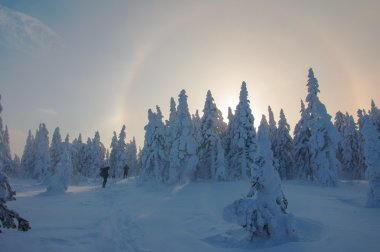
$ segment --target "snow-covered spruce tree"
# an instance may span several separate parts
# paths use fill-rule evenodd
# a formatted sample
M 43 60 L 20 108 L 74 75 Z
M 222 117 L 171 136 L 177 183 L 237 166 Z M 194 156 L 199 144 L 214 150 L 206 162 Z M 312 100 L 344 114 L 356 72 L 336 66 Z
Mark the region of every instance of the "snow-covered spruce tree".
M 262 115 L 262 117 L 260 123 L 261 130 L 264 132 L 269 140 L 270 142 L 270 130 L 268 122 L 265 115 Z M 273 154 L 273 151 L 272 152 Z
M 127 162 L 127 155 L 126 132 L 126 127 L 124 124 L 120 132 L 117 145 L 118 154 L 117 159 L 117 164 L 115 168 L 117 177 L 122 177 L 123 173 L 123 168 Z
M 335 119 L 335 126 L 339 133 L 340 133 L 341 139 L 338 144 L 337 153 L 337 158 L 340 162 L 340 168 L 339 170 L 340 176 L 346 179 L 361 179 L 364 177 L 365 167 L 363 164 L 363 156 L 360 144 L 360 136 L 355 123 L 354 118 L 347 113 L 345 115 L 339 111 L 337 111 Z
M 118 141 L 117 136 L 115 131 L 113 131 L 113 135 L 110 147 L 111 149 L 110 155 L 109 158 L 109 163 L 110 169 L 109 173 L 112 178 L 116 177 L 116 172 L 115 168 L 117 165 L 117 147 Z
M 254 158 L 257 150 L 256 139 L 256 132 L 254 126 L 254 119 L 249 104 L 247 87 L 245 82 L 242 82 L 239 100 L 239 103 L 236 108 L 234 116 L 227 133 L 230 140 L 230 144 L 227 148 L 228 152 L 226 153 L 228 162 L 227 179 L 232 180 L 248 179 L 250 177 L 252 168 L 254 163 Z
M 374 101 L 372 99 L 371 101 L 370 108 L 368 111 L 365 109 L 358 109 L 357 114 L 357 122 L 359 134 L 362 138 L 363 154 L 364 156 L 364 136 L 362 130 L 363 132 L 364 125 L 369 119 L 375 127 L 377 130 L 377 124 L 380 119 L 380 109 L 378 109 Z
M 320 101 L 318 97 L 319 89 L 318 81 L 314 76 L 313 70 L 310 67 L 308 77 L 309 77 L 307 85 L 308 87 L 308 94 L 306 98 L 308 105 L 306 109 L 309 115 L 308 119 L 305 123 L 305 125 L 310 131 L 310 137 L 308 141 L 308 145 L 310 156 L 310 162 L 311 174 L 307 174 L 307 179 L 322 185 L 335 186 L 337 181 L 337 177 L 336 170 L 338 165 L 338 161 L 336 158 L 336 154 L 337 144 L 339 140 L 339 135 L 331 121 L 331 117 L 327 112 L 325 106 Z
M 277 134 L 277 130 L 276 121 L 275 121 L 273 112 L 270 106 L 268 106 L 268 117 L 269 135 L 269 139 L 271 143 L 271 144 L 276 142 Z
M 15 175 L 15 176 L 19 178 L 23 176 L 23 174 L 21 168 L 21 161 L 20 157 L 16 154 L 15 153 L 13 160 L 13 164 Z
M 97 131 L 96 130 L 95 135 L 92 141 L 92 148 L 94 160 L 93 159 L 92 167 L 90 167 L 91 177 L 94 177 L 98 175 L 99 173 L 99 169 L 105 165 L 105 159 L 106 149 L 101 141 L 99 132 Z
M 21 160 L 21 168 L 22 172 L 21 176 L 29 178 L 32 177 L 34 167 L 35 159 L 34 161 L 35 156 L 34 151 L 34 144 L 35 146 L 34 140 L 35 142 L 34 137 L 31 132 L 31 130 L 29 130 L 26 142 Z
M 83 135 L 79 134 L 78 138 L 75 138 L 72 143 L 71 148 L 71 154 L 73 169 L 73 178 L 75 178 L 75 180 L 79 180 L 80 178 L 84 176 L 84 172 L 85 168 L 84 163 L 84 159 L 85 145 L 82 140 L 82 136 Z
M 170 102 L 170 110 L 169 119 L 166 123 L 165 127 L 166 135 L 167 148 L 166 149 L 170 150 L 172 145 L 174 141 L 177 137 L 179 129 L 178 128 L 178 115 L 177 111 L 176 104 L 173 97 L 171 97 Z
M 156 106 L 157 111 L 155 114 L 150 108 L 148 111 L 148 124 L 144 128 L 145 131 L 144 146 L 141 153 L 141 171 L 140 178 L 142 182 L 152 180 L 159 182 L 165 182 L 168 178 L 168 170 L 169 162 L 167 154 L 165 148 L 166 143 L 165 140 L 165 127 L 162 121 L 163 116 L 159 107 Z
M 84 149 L 84 157 L 83 161 L 85 170 L 84 171 L 84 176 L 90 178 L 95 178 L 99 173 L 99 169 L 104 165 L 105 153 L 106 151 L 104 146 L 101 142 L 100 140 L 100 136 L 98 131 L 96 131 L 93 139 L 89 138 L 88 139 Z
M 278 171 L 279 167 L 279 163 L 276 151 L 275 152 L 275 148 L 277 140 L 277 131 L 278 131 L 276 123 L 272 109 L 269 105 L 268 107 L 268 119 L 269 135 L 269 139 L 271 143 L 271 149 L 273 153 L 274 159 L 274 165 L 276 170 Z M 280 176 L 281 178 L 281 173 Z
M 15 228 L 17 227 L 19 231 L 27 231 L 31 228 L 28 221 L 24 219 L 16 212 L 12 210 L 7 207 L 6 202 L 7 201 L 15 200 L 16 198 L 14 197 L 16 193 L 12 189 L 10 185 L 9 180 L 6 174 L 0 171 L 0 234 L 2 232 L 1 228 Z M 15 220 L 17 220 L 17 224 L 16 226 Z
M 69 181 L 70 183 L 75 182 L 76 178 L 73 176 L 75 176 L 74 171 L 73 159 L 72 155 L 73 151 L 72 152 L 73 146 L 71 142 L 70 144 L 70 138 L 69 134 L 67 134 L 63 143 L 63 148 L 66 149 L 67 153 L 69 157 L 68 167 L 69 175 Z
M 135 138 L 134 136 L 126 146 L 126 161 L 129 167 L 128 177 L 129 176 L 134 176 L 138 175 L 138 170 L 137 151 L 137 147 Z
M 6 126 L 4 131 L 3 127 L 2 118 L 1 119 L 2 106 L 0 102 L 0 171 L 2 171 L 9 175 L 14 175 L 14 170 L 12 157 L 10 147 L 10 140 L 9 136 L 8 127 Z M 0 96 L 0 101 L 1 99 L 1 94 Z
M 364 137 L 364 147 L 365 161 L 367 165 L 366 177 L 368 178 L 369 184 L 368 198 L 367 202 L 367 206 L 372 207 L 380 207 L 380 134 L 377 128 L 376 122 L 370 116 L 366 116 L 364 119 L 362 132 Z
M 126 138 L 126 127 L 124 124 L 119 134 L 119 138 L 115 140 L 116 135 L 114 135 L 111 146 L 112 148 L 111 152 L 110 157 L 111 174 L 118 178 L 122 177 L 123 173 L 123 168 L 127 162 L 126 144 L 125 140 Z
M 0 171 L 4 171 L 5 170 L 4 165 L 6 157 L 5 152 L 5 142 L 4 135 L 3 124 L 1 116 L 2 109 L 1 101 L 0 104 Z M 1 100 L 1 94 L 0 96 L 0 102 Z
M 165 128 L 164 132 L 165 138 L 165 146 L 164 153 L 168 162 L 168 166 L 165 170 L 163 176 L 163 181 L 169 182 L 171 180 L 170 177 L 170 155 L 173 144 L 179 133 L 178 126 L 178 120 L 177 107 L 173 97 L 171 97 L 170 100 L 170 108 L 169 119 L 165 121 Z
M 222 143 L 219 132 L 222 130 L 217 127 L 220 127 L 220 120 L 223 120 L 222 113 L 217 107 L 210 91 L 208 91 L 203 111 L 203 115 L 201 120 L 200 131 L 200 136 L 201 136 L 198 148 L 198 153 L 199 161 L 197 166 L 196 175 L 196 179 L 217 180 L 225 180 L 225 170 L 226 162 L 223 148 Z
M 280 111 L 280 118 L 278 122 L 278 126 L 275 147 L 275 155 L 278 161 L 278 171 L 281 179 L 292 179 L 294 175 L 294 150 L 293 141 L 290 135 L 290 128 L 282 108 Z
M 378 109 L 374 101 L 372 99 L 371 101 L 371 108 L 369 112 L 369 117 L 370 115 L 371 119 L 379 132 L 380 132 L 380 109 Z
M 221 137 L 223 145 L 224 151 L 227 160 L 227 154 L 230 153 L 231 141 L 232 128 L 231 127 L 233 120 L 233 113 L 231 107 L 228 107 L 228 123 L 229 124 L 225 125 L 225 129 L 221 132 Z M 227 166 L 228 164 L 228 159 L 227 161 Z M 227 177 L 227 174 L 226 175 Z
M 52 167 L 51 174 L 49 178 L 47 188 L 47 192 L 52 193 L 63 193 L 67 190 L 72 173 L 73 169 L 72 160 L 70 154 L 69 145 L 69 141 L 68 136 L 65 141 L 59 144 L 59 139 L 55 144 L 56 148 L 55 149 L 57 156 L 54 157 L 57 163 Z
M 340 134 L 342 133 L 345 126 L 345 115 L 340 111 L 338 111 L 335 116 L 335 118 L 334 125 Z
M 63 142 L 64 146 L 65 144 L 67 148 L 70 152 L 70 150 L 72 144 L 70 142 L 70 135 L 68 134 L 67 133 Z
M 138 176 L 139 177 L 141 173 L 141 169 L 142 165 L 141 160 L 142 149 L 139 145 L 139 148 L 137 154 L 137 172 L 136 176 Z
M 55 173 L 55 169 L 60 160 L 63 149 L 62 151 L 63 145 L 59 127 L 56 127 L 53 134 L 50 149 L 50 166 L 48 172 L 49 172 L 49 176 Z
M 3 128 L 3 124 L 2 120 L 1 113 L 3 109 L 1 102 L 1 98 L 2 98 L 0 94 L 0 129 L 2 132 Z
M 361 131 L 364 125 L 365 118 L 367 115 L 366 111 L 363 109 L 359 109 L 357 112 L 358 119 L 357 123 L 359 128 L 359 132 Z
M 14 177 L 15 173 L 14 166 L 11 153 L 10 146 L 10 140 L 8 128 L 6 125 L 5 130 L 1 130 L 3 135 L 2 136 L 2 142 L 0 139 L 0 148 L 1 154 L 0 154 L 2 166 L 2 170 L 7 174 Z
M 93 177 L 97 176 L 96 175 L 91 173 L 92 169 L 95 165 L 92 163 L 94 163 L 94 159 L 97 159 L 94 152 L 93 147 L 92 141 L 90 137 L 88 137 L 87 140 L 86 144 L 84 145 L 83 156 L 83 169 L 82 173 L 84 177 L 88 178 Z
M 193 129 L 194 130 L 193 135 L 195 138 L 197 143 L 199 144 L 201 141 L 202 136 L 201 135 L 201 125 L 202 121 L 199 115 L 199 113 L 197 109 L 195 113 L 195 114 L 192 115 Z
M 365 147 L 365 142 L 363 132 L 364 123 L 368 115 L 367 114 L 365 110 L 359 109 L 357 112 L 357 117 L 358 117 L 357 121 L 358 129 L 358 139 L 359 145 L 360 159 L 360 166 L 359 170 L 363 171 L 364 176 L 365 178 L 365 173 L 367 169 L 367 165 L 365 159 L 365 155 L 364 151 Z
M 169 182 L 174 183 L 176 182 L 181 183 L 185 183 L 193 179 L 196 166 L 198 162 L 197 149 L 197 143 L 195 138 L 193 135 L 194 130 L 193 125 L 190 114 L 188 108 L 187 98 L 185 90 L 182 90 L 179 95 L 178 105 L 177 110 L 177 133 L 176 137 L 173 142 L 170 153 L 170 161 L 169 178 Z
M 294 155 L 295 165 L 294 176 L 299 178 L 304 179 L 311 176 L 312 172 L 311 173 L 310 160 L 311 156 L 310 151 L 308 144 L 311 134 L 311 130 L 307 127 L 306 122 L 308 121 L 310 114 L 306 111 L 305 106 L 303 100 L 301 100 L 301 109 L 300 111 L 301 117 L 295 127 L 294 132 L 293 144 L 294 148 Z
M 345 148 L 342 144 L 344 141 L 343 131 L 345 126 L 345 115 L 340 111 L 338 111 L 335 116 L 335 118 L 334 125 L 341 137 L 340 141 L 338 142 L 337 151 L 336 155 L 339 162 L 337 172 L 338 170 L 338 175 L 343 178 L 347 178 L 350 174 L 346 174 L 343 172 L 344 162 L 343 157 L 344 153 L 344 149 L 342 148 Z M 350 153 L 346 156 L 350 156 L 352 154 Z
M 32 174 L 32 178 L 40 180 L 43 180 L 47 175 L 48 170 L 50 166 L 50 162 L 49 141 L 49 137 L 48 135 L 49 133 L 44 123 L 41 123 L 36 133 L 34 150 L 35 157 L 34 158 L 34 168 Z
M 259 127 L 257 139 L 258 145 L 258 149 L 250 181 L 251 187 L 246 197 L 236 201 L 231 205 L 225 208 L 224 213 L 224 218 L 228 221 L 235 221 L 240 225 L 248 232 L 248 236 L 251 240 L 257 237 L 266 237 L 275 238 L 291 236 L 294 234 L 293 219 L 292 215 L 286 213 L 288 203 L 283 193 L 280 178 L 273 165 L 273 155 L 271 149 L 271 145 L 266 132 L 266 127 L 262 123 Z
M 215 125 L 216 132 L 221 138 L 222 136 L 227 130 L 228 125 L 227 124 L 224 120 L 222 112 L 218 109 L 218 111 L 216 115 L 216 121 L 215 119 L 216 127 Z M 232 119 L 232 110 L 231 112 L 231 116 L 229 113 L 228 115 L 228 119 Z

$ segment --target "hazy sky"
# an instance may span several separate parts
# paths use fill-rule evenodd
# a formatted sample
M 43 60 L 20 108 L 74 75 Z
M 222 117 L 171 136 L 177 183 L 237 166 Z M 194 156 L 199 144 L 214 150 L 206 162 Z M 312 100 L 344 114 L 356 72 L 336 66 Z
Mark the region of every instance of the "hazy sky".
M 252 1 L 233 0 L 229 1 L 161 1 L 29 0 L 0 0 L 0 89 L 3 121 L 10 129 L 12 151 L 21 154 L 25 143 L 27 132 L 30 128 L 34 134 L 40 122 L 45 122 L 50 132 L 50 138 L 55 127 L 59 126 L 63 135 L 69 133 L 72 141 L 81 132 L 85 140 L 99 129 L 102 141 L 108 148 L 114 131 L 119 132 L 124 123 L 127 128 L 127 140 L 135 136 L 139 145 L 143 146 L 144 128 L 147 122 L 147 109 L 160 105 L 166 119 L 168 115 L 170 97 L 177 99 L 181 88 L 187 91 L 190 113 L 202 112 L 207 90 L 211 90 L 216 103 L 226 117 L 228 105 L 234 109 L 237 104 L 241 83 L 246 80 L 256 128 L 263 113 L 267 114 L 267 106 L 271 105 L 277 120 L 280 108 L 284 110 L 292 129 L 299 118 L 300 100 L 306 97 L 307 69 L 312 66 L 320 85 L 320 98 L 333 118 L 338 110 L 355 114 L 358 108 L 369 108 L 371 99 L 380 104 L 380 1 Z

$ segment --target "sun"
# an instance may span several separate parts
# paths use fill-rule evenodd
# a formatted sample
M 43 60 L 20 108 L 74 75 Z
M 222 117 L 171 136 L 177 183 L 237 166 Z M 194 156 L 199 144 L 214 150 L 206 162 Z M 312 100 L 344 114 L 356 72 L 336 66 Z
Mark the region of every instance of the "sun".
M 234 97 L 231 95 L 223 95 L 225 96 L 218 97 L 218 99 L 215 98 L 215 102 L 218 109 L 222 112 L 224 122 L 228 122 L 228 109 L 231 108 L 233 113 L 234 113 L 235 110 L 238 103 L 238 97 Z

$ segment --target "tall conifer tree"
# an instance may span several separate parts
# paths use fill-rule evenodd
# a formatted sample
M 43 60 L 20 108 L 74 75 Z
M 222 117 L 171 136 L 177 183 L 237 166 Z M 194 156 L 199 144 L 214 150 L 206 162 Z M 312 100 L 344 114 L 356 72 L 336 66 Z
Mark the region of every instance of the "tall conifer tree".
M 14 170 L 12 157 L 10 147 L 10 139 L 7 125 L 4 130 L 3 125 L 3 124 L 1 116 L 2 109 L 1 101 L 0 103 L 0 171 L 2 171 L 9 175 L 14 175 Z M 0 96 L 0 102 L 1 100 L 1 94 Z
M 41 123 L 36 133 L 35 139 L 34 154 L 35 154 L 34 159 L 35 163 L 34 164 L 34 168 L 32 174 L 32 178 L 38 179 L 41 180 L 45 179 L 48 174 L 48 172 L 50 165 L 49 139 L 49 133 L 44 123 Z
M 250 177 L 254 164 L 254 158 L 257 150 L 256 137 L 256 132 L 254 126 L 254 118 L 250 106 L 250 102 L 248 99 L 248 93 L 246 83 L 242 82 L 239 100 L 239 104 L 237 105 L 233 119 L 229 127 L 229 132 L 230 144 L 227 148 L 228 152 L 227 153 L 228 164 L 227 177 L 231 180 L 247 179 Z
M 194 179 L 194 175 L 197 163 L 198 163 L 197 150 L 197 143 L 195 138 L 193 135 L 194 129 L 188 107 L 186 91 L 182 90 L 179 95 L 178 105 L 177 110 L 177 134 L 174 140 L 171 148 L 170 157 L 170 168 L 169 173 L 171 182 L 175 182 L 184 183 L 190 180 Z
M 367 204 L 370 207 L 380 207 L 380 134 L 377 128 L 377 122 L 371 115 L 367 115 L 362 118 L 363 120 L 363 126 L 362 131 L 364 138 L 364 147 L 365 161 L 367 166 L 366 175 L 369 182 L 369 186 Z
M 310 116 L 306 122 L 306 126 L 310 131 L 310 137 L 308 141 L 308 145 L 310 156 L 310 170 L 306 171 L 307 179 L 323 185 L 333 186 L 336 185 L 337 179 L 336 171 L 338 164 L 336 157 L 337 144 L 339 140 L 339 136 L 337 131 L 331 121 L 331 117 L 328 113 L 324 105 L 320 101 L 318 96 L 319 90 L 319 85 L 317 80 L 314 76 L 313 70 L 310 67 L 308 77 L 309 77 L 307 85 L 308 87 L 308 94 L 306 98 L 308 105 L 306 109 L 307 112 Z
M 34 167 L 35 160 L 34 147 L 34 137 L 29 129 L 26 141 L 26 142 L 21 160 L 21 169 L 22 173 L 21 176 L 30 178 L 32 175 Z
M 199 160 L 196 173 L 196 178 L 210 180 L 212 179 L 221 180 L 225 179 L 225 168 L 226 164 L 224 152 L 221 139 L 218 131 L 221 131 L 220 126 L 220 120 L 223 119 L 220 111 L 217 107 L 210 91 L 208 91 L 207 94 L 203 112 L 204 113 L 201 120 L 200 131 L 201 139 L 199 144 L 198 151 Z
M 290 135 L 290 128 L 282 108 L 280 114 L 280 118 L 278 122 L 278 126 L 276 142 L 275 147 L 275 155 L 278 160 L 278 171 L 281 179 L 291 179 L 295 176 L 294 165 L 294 150 L 293 141 Z
M 310 115 L 306 110 L 303 100 L 301 100 L 301 109 L 300 111 L 301 117 L 295 127 L 294 131 L 294 135 L 293 142 L 295 154 L 295 177 L 298 177 L 302 179 L 305 179 L 311 175 L 310 158 L 311 160 L 310 148 L 309 150 L 308 144 L 311 134 L 311 132 L 307 125 L 308 120 Z
M 50 149 L 50 164 L 49 171 L 52 175 L 54 172 L 55 168 L 57 165 L 59 163 L 62 152 L 63 145 L 62 144 L 62 140 L 59 127 L 56 127 L 54 132 L 52 138 Z
M 159 107 L 157 105 L 157 113 L 154 113 L 150 108 L 148 111 L 148 124 L 144 128 L 145 131 L 144 146 L 141 152 L 141 171 L 140 178 L 142 181 L 146 181 L 151 180 L 159 182 L 167 182 L 169 179 L 169 165 L 167 153 L 165 149 L 165 127 L 162 121 L 163 116 Z
M 134 137 L 130 141 L 126 146 L 126 161 L 130 169 L 128 173 L 129 176 L 137 175 L 138 173 L 137 148 L 136 141 Z
M 279 170 L 279 162 L 278 158 L 277 153 L 275 150 L 275 148 L 277 141 L 277 135 L 278 137 L 277 131 L 278 131 L 275 119 L 274 120 L 274 115 L 271 106 L 268 106 L 268 119 L 269 135 L 269 139 L 271 143 L 271 149 L 273 153 L 274 163 L 274 165 L 277 171 Z
M 340 162 L 340 167 L 339 171 L 341 176 L 346 179 L 362 179 L 364 176 L 365 169 L 362 150 L 361 145 L 360 135 L 355 122 L 352 116 L 347 113 L 345 115 L 339 111 L 338 111 L 335 118 L 335 126 L 340 134 L 341 138 L 338 144 L 337 153 L 337 158 Z

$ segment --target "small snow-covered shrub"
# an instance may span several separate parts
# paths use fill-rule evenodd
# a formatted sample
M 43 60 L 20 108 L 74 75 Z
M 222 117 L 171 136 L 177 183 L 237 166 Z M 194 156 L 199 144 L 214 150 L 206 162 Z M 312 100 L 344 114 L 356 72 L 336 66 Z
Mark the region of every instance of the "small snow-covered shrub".
M 236 201 L 225 209 L 224 214 L 224 219 L 230 222 L 235 222 L 244 228 L 248 233 L 248 238 L 252 240 L 256 237 L 279 237 L 290 236 L 294 233 L 293 216 L 282 211 L 277 207 L 273 208 L 265 205 L 254 199 L 250 198 L 244 198 Z
M 14 211 L 9 209 L 6 205 L 6 201 L 9 201 L 17 199 L 14 197 L 16 193 L 17 192 L 13 191 L 9 183 L 8 177 L 2 172 L 0 170 L 0 227 L 7 228 L 15 228 L 17 227 L 19 231 L 28 231 L 30 228 L 29 222 L 21 217 L 18 213 Z M 18 224 L 16 226 L 15 220 L 17 220 Z M 0 228 L 0 232 L 1 234 L 1 230 Z
M 237 200 L 224 209 L 224 218 L 226 221 L 235 222 L 244 228 L 248 233 L 249 239 L 253 239 L 256 237 L 266 237 L 275 238 L 288 236 L 292 236 L 295 231 L 293 225 L 293 219 L 292 215 L 286 213 L 288 203 L 283 193 L 281 186 L 281 181 L 278 173 L 275 169 L 273 163 L 273 156 L 270 143 L 265 131 L 265 120 L 264 116 L 258 132 L 258 151 L 251 177 L 251 186 L 250 190 L 245 198 Z

